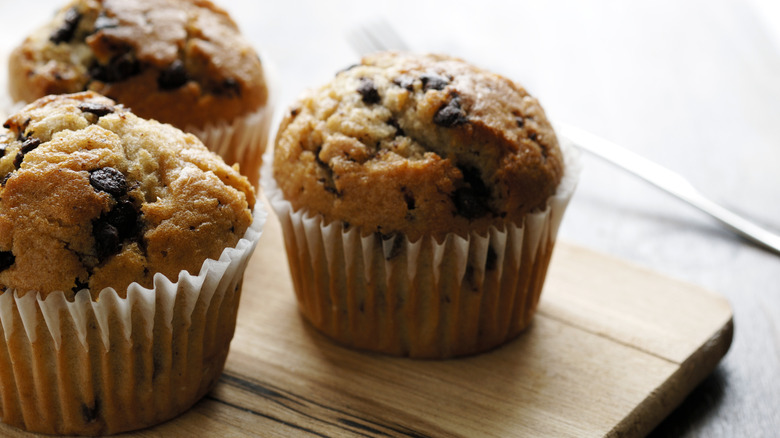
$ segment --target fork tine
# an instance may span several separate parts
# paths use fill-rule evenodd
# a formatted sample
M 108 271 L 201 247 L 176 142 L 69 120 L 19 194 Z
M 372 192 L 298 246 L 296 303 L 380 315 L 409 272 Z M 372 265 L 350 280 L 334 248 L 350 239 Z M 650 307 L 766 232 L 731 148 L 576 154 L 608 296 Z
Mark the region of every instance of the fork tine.
M 358 52 L 361 56 L 378 51 L 393 50 L 408 50 L 408 46 L 389 23 L 384 19 L 379 19 L 360 26 L 347 33 L 348 39 L 354 50 Z

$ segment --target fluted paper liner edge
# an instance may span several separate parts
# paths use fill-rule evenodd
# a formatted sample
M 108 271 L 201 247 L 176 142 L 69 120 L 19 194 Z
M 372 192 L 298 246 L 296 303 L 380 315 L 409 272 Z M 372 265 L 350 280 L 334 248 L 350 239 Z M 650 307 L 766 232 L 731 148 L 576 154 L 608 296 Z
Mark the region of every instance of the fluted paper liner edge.
M 35 432 L 84 435 L 109 434 L 145 427 L 168 419 L 186 410 L 209 390 L 221 372 L 233 334 L 244 270 L 260 236 L 267 214 L 258 203 L 252 224 L 234 247 L 224 249 L 218 260 L 207 259 L 196 276 L 183 271 L 174 283 L 161 274 L 155 275 L 153 288 L 147 289 L 133 282 L 124 299 L 112 288 L 102 289 L 96 301 L 92 301 L 88 290 L 79 291 L 71 303 L 62 292 L 51 293 L 43 299 L 39 293 L 28 293 L 22 296 L 10 289 L 0 294 L 0 343 L 0 408 L 3 422 Z
M 325 224 L 322 217 L 304 210 L 295 211 L 291 203 L 285 200 L 272 175 L 272 150 L 266 153 L 261 179 L 263 189 L 282 226 L 292 279 L 301 312 L 318 329 L 345 346 L 396 355 L 425 358 L 443 358 L 473 354 L 493 348 L 517 336 L 529 323 L 536 309 L 557 234 L 564 212 L 575 190 L 581 167 L 578 151 L 564 138 L 559 137 L 564 158 L 564 175 L 555 195 L 550 197 L 546 210 L 527 214 L 524 224 L 490 228 L 485 235 L 473 232 L 464 237 L 451 233 L 440 241 L 428 236 L 412 242 L 400 234 L 389 238 L 373 234 L 363 236 L 357 227 L 345 227 L 340 221 Z

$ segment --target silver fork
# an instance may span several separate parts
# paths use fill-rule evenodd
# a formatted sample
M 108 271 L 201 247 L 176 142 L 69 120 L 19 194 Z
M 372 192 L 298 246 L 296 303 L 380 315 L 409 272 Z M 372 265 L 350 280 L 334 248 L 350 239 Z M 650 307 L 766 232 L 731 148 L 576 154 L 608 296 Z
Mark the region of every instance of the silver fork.
M 729 210 L 706 197 L 682 176 L 631 151 L 582 129 L 560 122 L 552 122 L 557 133 L 567 138 L 578 147 L 622 169 L 639 177 L 716 219 L 729 230 L 761 247 L 780 255 L 780 236 Z M 383 19 L 352 30 L 347 36 L 354 50 L 361 55 L 384 50 L 393 50 L 408 51 L 409 47 L 390 24 Z

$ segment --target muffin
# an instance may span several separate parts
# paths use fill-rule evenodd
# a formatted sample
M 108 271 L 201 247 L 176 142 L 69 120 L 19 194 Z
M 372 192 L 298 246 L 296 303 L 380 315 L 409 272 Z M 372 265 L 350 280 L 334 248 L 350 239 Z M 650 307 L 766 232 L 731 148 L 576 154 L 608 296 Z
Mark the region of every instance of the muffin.
M 361 63 L 338 73 L 330 83 L 303 96 L 286 114 L 276 136 L 272 168 L 262 177 L 266 192 L 283 225 L 291 274 L 301 311 L 314 327 L 338 342 L 351 347 L 402 356 L 426 358 L 445 358 L 477 353 L 494 348 L 517 336 L 530 322 L 536 308 L 562 215 L 579 175 L 570 150 L 563 150 L 538 101 L 510 80 L 449 56 L 379 53 L 364 58 Z
M 256 183 L 270 123 L 269 93 L 263 64 L 255 51 L 226 12 L 206 0 L 74 0 L 58 12 L 53 20 L 27 37 L 10 55 L 8 84 L 11 97 L 16 101 L 29 102 L 47 95 L 93 90 L 107 96 L 128 107 L 139 117 L 159 120 L 195 134 L 212 150 L 220 154 L 229 164 L 238 163 L 251 182 Z
M 202 145 L 198 139 L 169 125 L 141 119 L 113 101 L 92 92 L 41 98 L 9 118 L 0 133 L 0 352 L 0 415 L 4 422 L 33 432 L 90 435 L 115 433 L 153 425 L 177 415 L 190 407 L 210 389 L 221 373 L 233 334 L 244 269 L 257 241 L 264 216 L 255 206 L 255 191 L 247 179 Z

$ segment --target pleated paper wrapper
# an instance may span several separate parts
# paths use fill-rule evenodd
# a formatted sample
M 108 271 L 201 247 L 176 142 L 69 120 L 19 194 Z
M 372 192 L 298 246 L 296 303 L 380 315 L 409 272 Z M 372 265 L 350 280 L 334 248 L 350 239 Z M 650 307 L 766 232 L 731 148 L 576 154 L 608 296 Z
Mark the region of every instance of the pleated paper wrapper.
M 125 299 L 110 287 L 101 291 L 96 302 L 92 301 L 88 290 L 79 291 L 71 303 L 62 292 L 51 293 L 44 299 L 37 293 L 18 294 L 9 289 L 0 294 L 0 410 L 3 422 L 34 432 L 55 434 L 103 435 L 142 428 L 165 421 L 187 410 L 213 386 L 222 371 L 234 331 L 244 271 L 259 238 L 267 213 L 259 207 L 254 211 L 254 221 L 235 247 L 225 249 L 218 260 L 206 259 L 198 276 L 182 271 L 175 283 L 157 273 L 152 290 L 144 288 L 135 283 L 128 287 Z
M 578 181 L 580 170 L 579 152 L 565 139 L 559 138 L 564 156 L 564 177 L 543 211 L 528 214 L 523 224 L 491 228 L 484 234 L 473 232 L 464 237 L 451 233 L 439 241 L 430 236 L 412 242 L 399 232 L 388 239 L 374 232 L 365 235 L 356 227 L 346 227 L 339 221 L 325 223 L 322 217 L 302 209 L 297 211 L 285 200 L 272 175 L 270 152 L 266 157 L 261 179 L 266 194 L 282 225 L 289 266 L 300 310 L 309 322 L 328 337 L 348 347 L 400 356 L 440 359 L 473 354 L 492 349 L 514 338 L 528 326 L 537 307 L 561 220 Z

